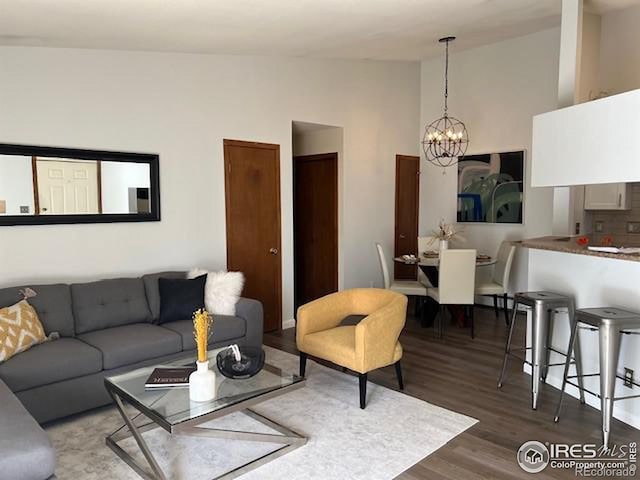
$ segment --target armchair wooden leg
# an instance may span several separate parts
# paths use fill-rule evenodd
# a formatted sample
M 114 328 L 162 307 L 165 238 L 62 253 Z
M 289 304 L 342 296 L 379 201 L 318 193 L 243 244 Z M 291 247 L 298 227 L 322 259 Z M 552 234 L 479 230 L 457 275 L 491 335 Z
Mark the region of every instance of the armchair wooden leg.
M 506 292 L 503 296 L 503 307 L 505 318 L 506 325 L 509 326 L 510 324 L 510 320 L 508 310 L 508 296 Z
M 497 319 L 499 317 L 498 298 L 498 297 L 495 293 L 493 296 L 492 294 L 493 300 L 494 311 Z
M 360 409 L 364 409 L 366 405 L 366 398 L 367 378 L 367 374 L 365 373 L 360 373 L 359 376 L 359 382 L 360 404 Z
M 401 363 L 399 359 L 395 364 L 395 369 L 398 383 L 399 387 L 400 390 L 404 390 L 404 386 L 402 374 Z
M 299 352 L 299 362 L 300 360 L 299 369 L 299 373 L 300 377 L 305 377 L 307 354 L 303 352 Z

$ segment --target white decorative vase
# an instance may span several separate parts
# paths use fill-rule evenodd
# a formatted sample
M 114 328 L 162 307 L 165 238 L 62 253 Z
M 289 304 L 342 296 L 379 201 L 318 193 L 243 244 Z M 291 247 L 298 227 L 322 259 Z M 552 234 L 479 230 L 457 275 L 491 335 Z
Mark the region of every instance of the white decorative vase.
M 439 249 L 440 251 L 447 250 L 449 247 L 449 241 L 444 239 L 441 239 L 439 242 Z
M 209 401 L 215 398 L 216 390 L 216 375 L 213 371 L 209 369 L 209 362 L 208 360 L 204 362 L 196 362 L 197 366 L 197 370 L 190 375 L 189 380 L 189 390 L 190 400 L 198 402 L 204 402 Z

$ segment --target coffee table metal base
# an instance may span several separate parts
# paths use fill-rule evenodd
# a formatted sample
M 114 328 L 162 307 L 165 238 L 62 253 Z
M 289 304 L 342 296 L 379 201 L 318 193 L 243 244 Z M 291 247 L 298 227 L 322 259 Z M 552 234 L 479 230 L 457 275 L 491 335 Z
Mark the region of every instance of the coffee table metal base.
M 280 433 L 280 435 L 251 432 L 216 429 L 204 427 L 193 422 L 183 425 L 178 425 L 171 434 L 178 435 L 193 436 L 281 444 L 282 447 L 272 452 L 214 478 L 211 480 L 229 480 L 238 477 L 302 446 L 307 442 L 307 438 L 255 412 L 248 408 L 239 410 L 257 421 Z M 160 427 L 157 423 L 151 421 L 142 425 L 135 425 L 135 419 L 144 413 L 131 417 L 125 410 L 122 399 L 114 392 L 110 392 L 125 424 L 112 434 L 106 437 L 106 444 L 124 461 L 143 478 L 150 480 L 168 480 L 143 438 L 142 433 Z M 141 464 L 117 443 L 132 435 L 148 464 L 148 468 Z M 211 418 L 202 420 L 208 422 Z

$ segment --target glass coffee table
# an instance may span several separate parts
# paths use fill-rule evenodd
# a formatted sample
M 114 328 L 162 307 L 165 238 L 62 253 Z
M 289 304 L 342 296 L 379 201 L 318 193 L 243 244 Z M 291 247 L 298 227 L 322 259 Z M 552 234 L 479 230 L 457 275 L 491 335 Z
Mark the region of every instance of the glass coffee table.
M 283 372 L 278 368 L 265 363 L 264 368 L 254 377 L 242 380 L 228 379 L 220 373 L 215 365 L 215 357 L 219 350 L 211 350 L 209 354 L 210 364 L 216 373 L 216 397 L 208 402 L 190 402 L 188 388 L 157 389 L 153 390 L 145 389 L 144 383 L 155 367 L 162 366 L 182 366 L 194 363 L 194 355 L 160 365 L 142 368 L 123 374 L 104 378 L 106 387 L 124 421 L 124 425 L 106 438 L 106 443 L 114 452 L 143 478 L 158 480 L 168 479 L 142 436 L 143 432 L 160 427 L 171 434 L 282 444 L 281 448 L 216 477 L 214 479 L 231 479 L 239 476 L 298 448 L 306 443 L 307 438 L 253 411 L 250 407 L 304 386 L 304 378 Z M 241 412 L 280 433 L 272 434 L 209 428 L 202 425 L 212 420 L 236 412 Z M 131 455 L 122 448 L 118 443 L 132 435 L 149 466 L 142 465 Z M 126 403 L 138 411 L 132 416 L 125 408 Z M 138 418 L 148 418 L 145 423 L 139 423 Z

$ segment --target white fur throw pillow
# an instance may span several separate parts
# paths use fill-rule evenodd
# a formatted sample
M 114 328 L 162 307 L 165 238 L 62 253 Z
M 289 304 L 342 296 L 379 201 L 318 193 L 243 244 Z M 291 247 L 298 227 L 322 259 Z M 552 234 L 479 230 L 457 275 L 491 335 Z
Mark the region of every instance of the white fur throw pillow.
M 202 275 L 207 274 L 207 278 L 205 288 L 205 306 L 208 312 L 212 314 L 225 315 L 235 315 L 236 305 L 241 295 L 244 283 L 244 276 L 242 272 L 227 272 L 223 271 L 211 272 L 198 268 L 194 268 L 188 272 L 188 278 L 195 278 Z

